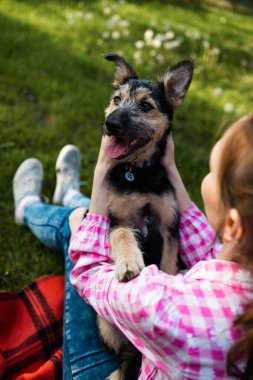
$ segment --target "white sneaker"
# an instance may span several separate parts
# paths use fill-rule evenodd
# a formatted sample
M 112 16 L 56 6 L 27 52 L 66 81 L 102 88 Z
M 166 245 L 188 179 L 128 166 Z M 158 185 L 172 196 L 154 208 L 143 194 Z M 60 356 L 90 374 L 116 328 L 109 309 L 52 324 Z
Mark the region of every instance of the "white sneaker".
M 68 191 L 71 190 L 77 193 L 81 192 L 80 191 L 80 170 L 81 166 L 80 151 L 76 146 L 72 145 L 66 145 L 61 151 L 57 159 L 56 164 L 56 187 L 54 192 L 53 201 L 54 204 L 63 204 L 63 200 Z
M 15 222 L 20 225 L 24 225 L 23 218 L 23 212 L 25 207 L 32 203 L 41 201 L 41 190 L 43 178 L 43 168 L 41 162 L 37 159 L 33 158 L 29 158 L 21 163 L 16 172 L 13 179 L 13 191 L 15 206 Z

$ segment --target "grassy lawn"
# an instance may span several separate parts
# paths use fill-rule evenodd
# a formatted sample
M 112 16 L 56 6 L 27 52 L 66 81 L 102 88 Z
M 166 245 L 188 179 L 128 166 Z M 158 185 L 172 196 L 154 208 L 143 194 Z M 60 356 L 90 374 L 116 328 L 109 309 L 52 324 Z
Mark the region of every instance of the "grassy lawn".
M 174 136 L 177 162 L 183 178 L 193 200 L 202 208 L 199 189 L 201 181 L 208 169 L 208 158 L 211 147 L 223 128 L 242 115 L 252 110 L 253 94 L 252 58 L 253 44 L 253 26 L 251 1 L 218 1 L 198 2 L 182 0 L 160 1 L 114 1 L 104 0 L 76 1 L 0 0 L 0 154 L 1 176 L 0 189 L 1 217 L 0 224 L 0 289 L 17 290 L 40 275 L 63 272 L 63 261 L 60 253 L 52 252 L 44 247 L 24 228 L 16 227 L 13 221 L 12 179 L 17 166 L 25 159 L 34 155 L 43 162 L 45 173 L 43 192 L 48 198 L 52 196 L 55 181 L 54 166 L 59 150 L 67 143 L 76 144 L 82 151 L 82 177 L 84 181 L 82 190 L 90 195 L 92 176 L 99 145 L 104 109 L 110 96 L 114 70 L 112 65 L 101 57 L 102 52 L 117 52 L 125 56 L 135 67 L 140 76 L 149 79 L 156 79 L 173 63 L 190 56 L 195 59 L 195 74 L 184 104 L 177 112 L 174 123 Z

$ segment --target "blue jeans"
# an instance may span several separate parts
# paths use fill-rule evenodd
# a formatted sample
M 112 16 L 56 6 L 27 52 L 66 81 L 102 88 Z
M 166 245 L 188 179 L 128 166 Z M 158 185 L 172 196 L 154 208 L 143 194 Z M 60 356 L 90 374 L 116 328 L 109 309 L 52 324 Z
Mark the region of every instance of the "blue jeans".
M 113 353 L 107 352 L 102 348 L 98 335 L 96 323 L 96 313 L 90 306 L 85 303 L 71 285 L 69 279 L 69 275 L 72 268 L 72 264 L 68 255 L 70 232 L 69 222 L 68 218 L 73 209 L 39 203 L 33 203 L 25 208 L 24 215 L 24 219 L 25 223 L 37 238 L 45 245 L 53 249 L 62 250 L 65 257 L 65 291 L 64 314 L 63 339 L 63 376 L 64 380 L 105 380 L 108 375 L 119 366 L 116 357 Z M 82 206 L 86 204 L 80 199 L 79 205 Z

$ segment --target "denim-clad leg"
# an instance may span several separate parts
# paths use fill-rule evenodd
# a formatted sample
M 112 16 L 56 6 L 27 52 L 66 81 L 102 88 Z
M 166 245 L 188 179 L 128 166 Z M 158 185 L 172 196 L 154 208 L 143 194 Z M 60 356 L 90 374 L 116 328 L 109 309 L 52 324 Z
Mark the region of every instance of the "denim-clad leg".
M 64 380 L 105 380 L 108 375 L 118 367 L 116 357 L 114 354 L 104 351 L 99 340 L 96 325 L 96 314 L 92 308 L 84 302 L 71 285 L 69 281 L 69 274 L 72 268 L 72 264 L 68 256 L 68 251 L 70 231 L 68 218 L 73 209 L 39 203 L 33 203 L 25 208 L 24 217 L 25 223 L 33 233 L 39 240 L 50 248 L 63 250 L 65 257 L 65 275 L 66 273 L 65 288 L 64 321 L 63 346 L 63 376 Z

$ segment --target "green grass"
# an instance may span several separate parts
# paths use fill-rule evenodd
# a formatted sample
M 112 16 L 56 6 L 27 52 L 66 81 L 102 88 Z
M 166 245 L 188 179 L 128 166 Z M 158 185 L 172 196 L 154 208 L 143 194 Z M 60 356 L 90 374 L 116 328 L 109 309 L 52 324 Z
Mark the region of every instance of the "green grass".
M 26 158 L 34 156 L 42 160 L 45 171 L 43 193 L 50 197 L 53 191 L 55 178 L 54 166 L 59 150 L 67 143 L 76 144 L 82 151 L 82 177 L 86 184 L 81 190 L 90 195 L 92 176 L 99 145 L 104 110 L 110 94 L 114 68 L 100 56 L 102 52 L 117 52 L 123 54 L 135 67 L 141 77 L 156 79 L 172 64 L 186 57 L 194 56 L 196 67 L 194 78 L 184 104 L 177 112 L 174 123 L 174 138 L 176 145 L 176 158 L 183 178 L 193 200 L 202 208 L 199 189 L 201 181 L 208 169 L 208 158 L 211 147 L 222 129 L 240 116 L 252 110 L 253 93 L 252 58 L 252 39 L 253 27 L 251 1 L 221 1 L 198 2 L 190 1 L 75 1 L 1 0 L 0 5 L 0 150 L 1 175 L 0 192 L 1 211 L 0 242 L 1 246 L 0 267 L 0 289 L 17 290 L 36 277 L 48 273 L 63 273 L 63 262 L 61 254 L 45 248 L 26 229 L 15 226 L 13 219 L 12 178 L 18 165 Z M 170 32 L 167 42 L 176 41 L 177 46 L 172 49 L 158 48 L 146 45 L 138 50 L 135 46 L 135 42 L 144 38 L 144 32 L 151 28 L 155 34 Z

